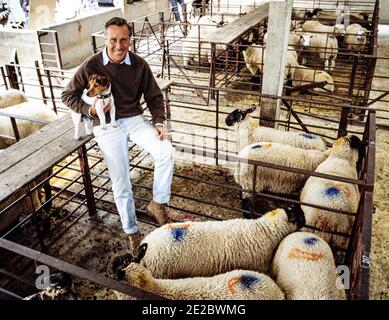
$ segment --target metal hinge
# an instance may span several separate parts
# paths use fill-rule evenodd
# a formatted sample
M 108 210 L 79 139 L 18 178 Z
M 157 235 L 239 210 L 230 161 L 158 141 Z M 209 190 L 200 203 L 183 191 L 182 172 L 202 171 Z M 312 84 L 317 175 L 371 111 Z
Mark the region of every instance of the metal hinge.
M 370 252 L 366 251 L 365 251 L 362 252 L 361 261 L 361 267 L 366 269 L 370 269 Z

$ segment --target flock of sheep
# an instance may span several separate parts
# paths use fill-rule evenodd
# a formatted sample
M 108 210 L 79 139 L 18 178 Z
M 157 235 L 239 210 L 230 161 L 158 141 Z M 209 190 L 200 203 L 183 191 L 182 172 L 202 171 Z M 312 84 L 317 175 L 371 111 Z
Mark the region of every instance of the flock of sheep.
M 255 187 L 256 192 L 264 190 L 285 194 L 301 190 L 302 211 L 296 205 L 285 209 L 276 209 L 256 219 L 235 219 L 220 221 L 185 222 L 168 224 L 154 230 L 143 239 L 135 257 L 130 254 L 116 257 L 113 263 L 113 269 L 119 280 L 124 280 L 134 286 L 170 299 L 291 299 L 346 299 L 345 291 L 337 273 L 333 253 L 329 244 L 336 246 L 344 246 L 348 243 L 344 238 L 330 233 L 336 231 L 350 234 L 353 222 L 353 216 L 334 213 L 331 208 L 356 213 L 359 200 L 359 191 L 356 185 L 323 178 L 311 177 L 307 179 L 301 174 L 259 167 Z M 321 138 L 312 134 L 281 131 L 272 128 L 260 127 L 251 115 L 255 108 L 245 110 L 235 110 L 226 117 L 226 125 L 235 127 L 237 136 L 238 156 L 244 161 L 236 163 L 235 179 L 245 191 L 253 190 L 253 169 L 245 159 L 297 168 L 354 179 L 358 179 L 357 166 L 366 146 L 355 136 L 340 137 L 329 150 Z M 298 229 L 306 225 L 316 227 L 322 231 L 299 232 Z M 118 299 L 129 299 L 125 294 L 117 292 Z M 308 204 L 318 205 L 323 208 L 312 207 Z
M 335 92 L 334 81 L 330 74 L 334 71 L 340 43 L 351 52 L 360 52 L 366 50 L 367 38 L 369 31 L 363 26 L 366 18 L 363 14 L 350 15 L 345 19 L 345 14 L 337 10 L 331 11 L 317 10 L 313 13 L 305 11 L 293 11 L 292 30 L 289 34 L 285 73 L 285 80 L 289 80 L 294 87 L 316 82 L 326 81 L 326 85 L 322 87 L 316 87 L 312 90 L 319 92 Z M 211 46 L 206 38 L 218 28 L 222 28 L 235 19 L 227 16 L 203 16 L 191 22 L 192 28 L 182 44 L 183 63 L 186 68 L 195 61 L 211 63 Z M 240 47 L 246 65 L 251 74 L 255 77 L 262 73 L 266 54 L 267 33 L 262 33 L 262 44 L 260 39 L 251 32 Z M 314 69 L 304 66 L 306 59 L 302 58 L 302 64 L 299 63 L 299 56 L 303 50 L 307 53 L 318 57 L 324 66 L 324 70 Z M 216 58 L 227 50 L 227 45 L 216 44 Z M 360 22 L 347 25 L 338 23 L 337 22 L 351 20 Z

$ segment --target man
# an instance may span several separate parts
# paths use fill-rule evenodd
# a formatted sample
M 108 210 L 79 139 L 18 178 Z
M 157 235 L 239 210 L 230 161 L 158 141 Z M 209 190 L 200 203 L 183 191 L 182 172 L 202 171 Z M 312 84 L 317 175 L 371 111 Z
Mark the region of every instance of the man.
M 129 51 L 130 41 L 132 31 L 126 20 L 122 18 L 116 17 L 109 20 L 105 25 L 105 47 L 102 52 L 95 54 L 83 63 L 62 93 L 62 100 L 68 107 L 77 112 L 93 117 L 94 128 L 93 132 L 109 169 L 111 179 L 114 198 L 121 220 L 124 232 L 129 235 L 130 249 L 136 250 L 140 242 L 141 238 L 135 212 L 135 208 L 130 178 L 128 152 L 128 139 L 140 146 L 152 155 L 155 162 L 155 167 L 153 187 L 153 199 L 147 207 L 147 213 L 156 219 L 161 226 L 170 220 L 167 215 L 166 205 L 170 198 L 170 189 L 173 172 L 173 161 L 174 149 L 171 144 L 166 138 L 168 133 L 165 123 L 166 119 L 164 109 L 163 96 L 146 61 L 137 55 Z M 81 100 L 82 91 L 88 86 L 88 77 L 94 73 L 106 75 L 110 80 L 116 111 L 116 116 L 118 127 L 107 126 L 106 130 L 100 128 L 95 106 L 88 105 Z M 154 126 L 144 117 L 140 102 L 142 94 L 151 113 Z M 107 104 L 104 108 L 108 124 L 110 121 L 108 112 L 111 107 Z
M 6 0 L 0 0 L 0 25 L 5 26 L 8 20 L 8 19 L 10 12 L 8 5 L 8 1 Z

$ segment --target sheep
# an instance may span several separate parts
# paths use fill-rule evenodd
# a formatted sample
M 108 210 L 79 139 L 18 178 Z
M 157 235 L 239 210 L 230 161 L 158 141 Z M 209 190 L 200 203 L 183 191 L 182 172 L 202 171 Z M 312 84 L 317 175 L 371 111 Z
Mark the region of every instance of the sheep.
M 320 82 L 324 81 L 328 82 L 322 87 L 317 87 L 313 88 L 313 91 L 318 92 L 334 92 L 334 82 L 332 77 L 326 72 L 321 70 L 317 70 L 311 69 L 307 67 L 295 64 L 292 68 L 291 74 L 292 84 L 294 87 L 303 85 L 314 82 Z
M 265 55 L 266 51 L 264 47 L 253 44 L 243 51 L 243 55 L 246 66 L 249 70 L 252 75 L 255 76 L 259 73 L 262 73 L 264 65 L 265 59 Z M 285 80 L 290 76 L 290 68 L 297 63 L 297 53 L 290 46 L 288 48 L 285 65 Z
M 320 59 L 324 62 L 324 70 L 329 72 L 333 71 L 338 52 L 338 42 L 336 38 L 332 35 L 322 34 L 315 34 L 309 36 L 308 44 L 309 50 L 318 54 Z
M 50 275 L 49 280 L 48 286 L 39 292 L 26 297 L 22 300 L 80 300 L 79 296 L 72 289 L 72 280 L 70 275 L 66 273 L 61 272 Z
M 358 50 L 360 51 L 364 49 L 367 42 L 367 29 L 362 27 L 361 25 L 354 23 L 355 24 L 351 24 L 346 28 L 346 32 L 344 41 L 348 50 Z
M 272 274 L 275 278 L 277 285 L 284 291 L 287 300 L 345 300 L 346 296 L 345 291 L 337 272 L 333 255 L 330 246 L 321 238 L 311 233 L 305 232 L 296 232 L 289 235 L 282 240 L 275 254 L 272 264 Z
M 8 107 L 28 101 L 28 99 L 24 92 L 19 90 L 14 89 L 10 89 L 8 90 L 0 93 L 0 109 L 6 108 Z
M 290 32 L 288 38 L 288 46 L 292 49 L 296 51 L 298 55 L 299 55 L 305 46 L 306 48 L 309 44 L 309 35 L 302 34 L 297 32 Z M 264 33 L 263 40 L 264 46 L 267 42 L 268 33 Z
M 314 171 L 320 163 L 324 161 L 327 156 L 324 152 L 316 150 L 305 150 L 280 143 L 260 142 L 246 146 L 238 154 L 239 159 L 246 159 L 293 168 Z M 255 187 L 255 191 L 258 192 L 265 190 L 276 193 L 286 194 L 294 192 L 300 189 L 306 180 L 305 175 L 259 166 L 257 165 Z M 242 189 L 253 190 L 253 183 L 254 165 L 244 161 L 237 161 L 235 164 L 234 176 L 235 182 L 240 185 Z M 246 199 L 250 197 L 250 193 L 243 191 L 242 198 Z
M 345 29 L 344 25 L 340 24 L 337 24 L 333 26 L 328 26 L 324 25 L 317 21 L 307 21 L 303 24 L 302 28 L 303 32 L 314 32 L 329 33 L 333 34 L 337 36 L 343 36 L 345 33 Z
M 39 194 L 40 190 L 37 190 L 31 193 L 31 197 L 26 197 L 13 206 L 5 212 L 0 215 L 0 232 L 7 230 L 20 216 L 21 213 L 25 212 L 32 213 L 32 207 L 36 209 L 41 205 Z M 2 109 L 0 111 L 7 113 L 37 119 L 52 121 L 58 118 L 57 114 L 47 106 L 43 104 L 27 102 L 23 102 L 23 103 Z M 30 135 L 44 126 L 46 124 L 16 119 L 17 126 L 20 137 L 22 139 Z M 11 123 L 8 117 L 0 117 L 0 135 L 11 136 L 14 134 Z M 19 198 L 28 189 L 30 189 L 34 187 L 45 179 L 51 174 L 51 169 L 40 176 L 37 180 L 32 182 L 21 191 L 20 190 Z M 17 140 L 9 139 L 0 139 L 0 149 L 4 149 L 8 147 Z M 43 185 L 45 192 L 47 202 L 51 196 L 51 188 L 48 182 Z M 1 204 L 0 208 L 0 212 L 10 205 L 17 198 L 10 198 Z M 50 209 L 52 203 L 48 203 L 45 207 L 46 209 Z
M 249 270 L 235 270 L 209 277 L 196 277 L 172 279 L 156 279 L 149 270 L 139 263 L 145 255 L 148 246 L 145 242 L 138 249 L 137 255 L 135 259 L 120 259 L 114 260 L 113 271 L 119 280 L 124 280 L 133 286 L 158 295 L 168 299 L 177 300 L 198 300 L 209 299 L 216 300 L 225 299 L 238 300 L 242 299 L 247 300 L 284 300 L 284 294 L 271 278 L 265 274 Z M 115 291 L 119 300 L 130 298 L 125 294 Z M 137 262 L 131 261 L 136 260 Z
M 239 151 L 249 144 L 260 142 L 276 142 L 285 144 L 306 150 L 313 149 L 321 151 L 326 151 L 326 143 L 319 137 L 309 133 L 291 132 L 283 131 L 272 128 L 259 126 L 258 120 L 253 118 L 251 115 L 256 109 L 255 107 L 245 110 L 235 109 L 234 111 L 228 114 L 225 120 L 226 125 L 229 126 L 235 125 L 236 141 L 237 150 Z
M 222 221 L 204 221 L 167 224 L 154 230 L 143 239 L 140 245 L 147 244 L 147 252 L 141 260 L 133 257 L 129 254 L 115 258 L 113 265 L 115 270 L 126 261 L 127 265 L 131 262 L 139 262 L 152 273 L 155 278 L 172 279 L 191 277 L 208 277 L 238 269 L 253 270 L 266 273 L 269 269 L 273 252 L 284 237 L 305 224 L 304 217 L 298 207 L 294 208 L 276 209 L 256 219 L 234 219 Z
M 150 271 L 141 265 L 136 263 L 131 263 L 128 267 L 124 269 L 126 273 L 125 279 L 130 285 L 172 300 L 284 300 L 284 294 L 272 279 L 268 276 L 262 273 L 246 270 L 236 270 L 210 277 L 199 277 L 175 279 L 157 279 L 153 277 Z M 116 291 L 116 294 L 119 300 L 128 299 L 128 296 Z
M 19 116 L 28 117 L 41 120 L 52 121 L 58 119 L 58 115 L 47 106 L 41 103 L 35 102 L 24 102 L 7 108 L 1 109 L 1 113 L 2 112 Z M 42 128 L 45 124 L 44 123 L 36 122 L 25 120 L 16 119 L 17 128 L 21 139 L 25 138 L 34 132 Z M 11 123 L 10 119 L 7 117 L 0 117 L 0 135 L 2 135 L 10 137 L 14 136 L 14 132 Z M 13 142 L 12 139 L 0 139 L 0 149 L 5 149 Z
M 247 49 L 242 52 L 246 66 L 250 72 L 253 76 L 257 75 L 259 73 L 257 72 L 262 73 L 265 57 L 265 47 L 254 44 L 253 44 L 246 48 Z
M 340 235 L 334 235 L 326 232 L 335 232 L 350 233 L 353 225 L 354 216 L 334 212 L 330 209 L 336 209 L 350 212 L 355 214 L 357 212 L 360 196 L 357 184 L 342 182 L 316 177 L 309 177 L 304 186 L 301 192 L 300 199 L 306 205 L 302 205 L 308 225 L 319 228 L 322 232 L 315 231 L 325 240 L 330 244 L 344 249 L 347 245 L 348 239 Z M 365 146 L 358 137 L 352 135 L 340 138 L 336 140 L 326 160 L 318 166 L 315 172 L 327 174 L 353 179 L 358 179 L 358 175 L 357 168 L 359 168 L 364 152 Z M 317 205 L 327 207 L 328 210 L 310 207 L 309 204 Z
M 336 24 L 341 22 L 343 18 L 343 10 L 339 9 L 329 10 L 318 9 L 320 8 L 314 10 L 314 13 L 318 21 L 323 24 L 331 25 Z

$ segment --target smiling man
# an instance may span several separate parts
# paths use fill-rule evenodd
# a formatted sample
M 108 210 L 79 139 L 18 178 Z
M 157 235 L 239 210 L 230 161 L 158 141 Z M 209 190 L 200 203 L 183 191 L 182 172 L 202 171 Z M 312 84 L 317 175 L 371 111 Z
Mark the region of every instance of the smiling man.
M 105 46 L 103 50 L 89 58 L 82 64 L 63 92 L 62 97 L 63 103 L 76 112 L 93 118 L 94 127 L 93 132 L 107 164 L 112 182 L 113 195 L 121 220 L 124 232 L 129 235 L 130 249 L 135 252 L 141 240 L 141 236 L 135 212 L 135 208 L 130 178 L 128 152 L 128 140 L 138 145 L 151 154 L 155 162 L 155 168 L 153 186 L 153 199 L 147 207 L 147 213 L 154 218 L 161 225 L 170 222 L 167 214 L 166 205 L 170 199 L 170 190 L 173 172 L 173 161 L 174 149 L 167 139 L 167 129 L 165 123 L 166 118 L 162 93 L 147 62 L 137 55 L 129 51 L 132 30 L 125 19 L 116 17 L 109 20 L 105 25 Z M 101 74 L 107 76 L 110 80 L 116 111 L 117 127 L 113 127 L 109 124 L 106 130 L 101 128 L 96 112 L 95 106 L 86 104 L 81 98 L 83 91 L 88 85 L 88 78 L 93 74 Z M 152 116 L 152 123 L 145 118 L 140 102 L 142 95 Z M 110 122 L 109 113 L 110 105 L 106 104 L 104 108 L 108 124 Z

